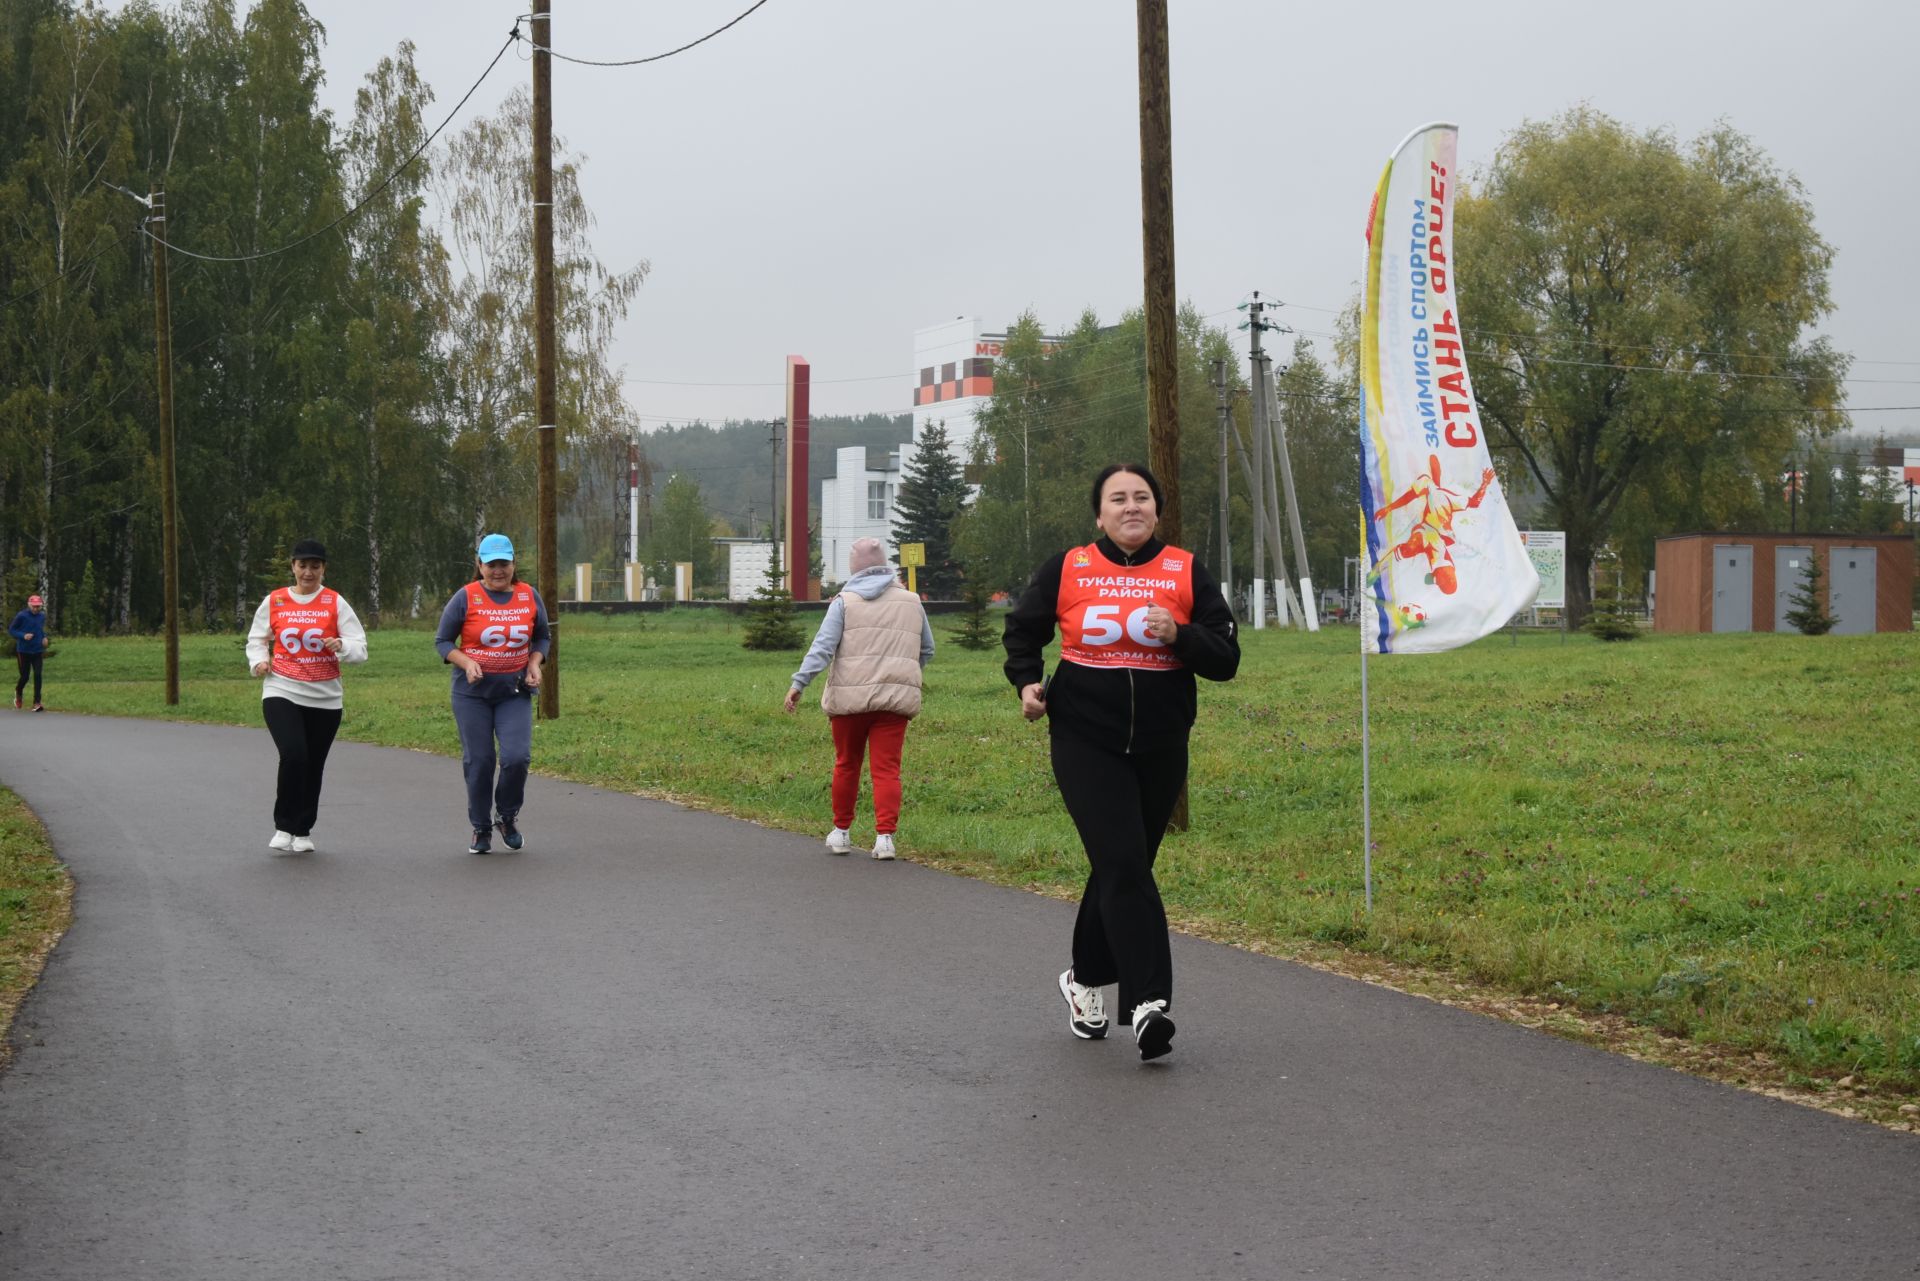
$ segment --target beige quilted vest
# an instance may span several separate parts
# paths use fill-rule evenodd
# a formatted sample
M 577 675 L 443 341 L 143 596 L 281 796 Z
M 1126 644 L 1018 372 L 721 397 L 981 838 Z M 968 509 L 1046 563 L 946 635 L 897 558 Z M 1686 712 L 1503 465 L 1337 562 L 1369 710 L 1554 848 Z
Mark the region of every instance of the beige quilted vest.
M 918 596 L 896 585 L 870 602 L 855 592 L 841 593 L 844 628 L 826 678 L 821 707 L 830 716 L 886 711 L 912 718 L 921 710 L 921 670 L 919 662 L 924 615 Z

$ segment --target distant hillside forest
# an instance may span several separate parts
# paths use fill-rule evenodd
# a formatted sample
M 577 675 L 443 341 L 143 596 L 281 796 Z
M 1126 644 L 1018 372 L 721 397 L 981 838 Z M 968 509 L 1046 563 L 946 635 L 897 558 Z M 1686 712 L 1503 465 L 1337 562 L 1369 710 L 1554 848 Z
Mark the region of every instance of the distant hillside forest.
M 726 423 L 714 426 L 698 422 L 639 435 L 645 514 L 641 519 L 641 539 L 657 554 L 648 559 L 705 559 L 705 553 L 684 542 L 703 539 L 703 533 L 764 536 L 774 480 L 774 451 L 766 439 L 767 423 Z M 624 556 L 628 526 L 628 439 L 610 434 L 584 434 L 567 445 L 563 468 L 566 499 L 561 527 L 561 562 L 618 563 Z M 869 414 L 858 417 L 818 416 L 809 427 L 805 470 L 815 523 L 820 519 L 820 482 L 833 473 L 833 451 L 849 446 L 894 448 L 912 438 L 912 415 Z M 668 485 L 676 478 L 699 485 L 699 501 Z M 684 528 L 689 507 L 704 514 L 696 528 Z M 780 470 L 785 475 L 785 442 L 781 442 Z M 683 495 L 670 504 L 674 491 Z
M 710 513 L 733 527 L 736 533 L 764 532 L 770 497 L 772 456 L 764 424 L 729 421 L 717 427 L 701 423 L 664 429 L 642 436 L 641 445 L 652 470 L 654 495 L 662 493 L 668 478 L 677 473 L 697 480 Z M 812 508 L 817 518 L 821 480 L 834 474 L 834 451 L 849 446 L 893 448 L 911 439 L 911 416 L 871 414 L 857 417 L 829 416 L 814 418 L 810 424 L 809 479 Z M 784 473 L 784 448 L 779 462 Z

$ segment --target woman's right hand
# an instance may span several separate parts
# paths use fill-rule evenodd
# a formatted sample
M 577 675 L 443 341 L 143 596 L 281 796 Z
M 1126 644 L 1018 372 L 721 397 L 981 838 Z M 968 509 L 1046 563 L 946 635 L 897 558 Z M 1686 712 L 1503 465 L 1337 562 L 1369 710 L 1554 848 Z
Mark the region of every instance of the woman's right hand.
M 266 661 L 262 661 L 254 664 L 251 669 L 251 674 L 255 677 L 262 677 L 267 674 L 270 668 L 270 662 Z
M 482 669 L 477 661 L 462 654 L 459 664 L 465 675 L 466 680 L 469 685 L 475 684 L 482 678 Z
M 1043 697 L 1044 687 L 1041 683 L 1035 682 L 1023 687 L 1020 692 L 1023 716 L 1030 721 L 1038 720 L 1046 714 L 1046 704 Z

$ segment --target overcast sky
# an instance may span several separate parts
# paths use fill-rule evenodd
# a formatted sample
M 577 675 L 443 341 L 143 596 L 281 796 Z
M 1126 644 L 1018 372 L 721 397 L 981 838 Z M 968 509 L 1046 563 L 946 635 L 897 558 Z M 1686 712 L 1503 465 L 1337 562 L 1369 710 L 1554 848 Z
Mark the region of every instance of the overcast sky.
M 1031 307 L 1049 325 L 1068 325 L 1088 306 L 1110 320 L 1142 296 L 1134 5 L 1123 0 L 771 0 L 737 26 L 696 49 L 651 66 L 610 70 L 555 62 L 554 127 L 586 159 L 582 187 L 599 220 L 596 248 L 608 265 L 653 264 L 616 344 L 633 408 L 645 423 L 778 415 L 786 354 L 813 361 L 816 413 L 905 412 L 913 382 L 913 330 L 973 313 L 997 327 Z M 1807 186 L 1822 234 L 1837 248 L 1829 334 L 1854 356 L 1853 406 L 1920 405 L 1915 222 L 1920 186 L 1911 163 L 1912 55 L 1920 46 L 1920 7 L 1902 2 L 1623 0 L 1605 6 L 1465 0 L 1452 4 L 1173 0 L 1171 30 L 1178 294 L 1229 327 L 1249 289 L 1296 304 L 1281 314 L 1301 331 L 1323 333 L 1355 287 L 1366 207 L 1388 149 L 1420 122 L 1458 121 L 1463 162 L 1481 164 L 1511 128 L 1585 102 L 1636 127 L 1665 127 L 1688 139 L 1724 117 Z M 360 78 L 403 37 L 413 39 L 440 118 L 485 66 L 524 5 L 471 0 L 307 0 L 327 30 L 325 103 L 344 125 Z M 641 57 L 678 46 L 733 18 L 752 0 L 555 0 L 554 49 L 601 59 Z M 531 74 L 526 60 L 509 53 L 463 114 L 488 111 Z M 1860 414 L 1859 426 L 1912 429 L 1920 412 Z M 1461 293 L 1471 317 L 1472 264 L 1461 263 Z

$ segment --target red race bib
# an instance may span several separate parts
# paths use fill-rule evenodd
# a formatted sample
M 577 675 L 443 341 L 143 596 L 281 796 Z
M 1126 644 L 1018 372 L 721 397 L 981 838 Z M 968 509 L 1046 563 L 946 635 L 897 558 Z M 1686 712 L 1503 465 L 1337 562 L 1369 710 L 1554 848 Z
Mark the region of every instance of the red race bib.
M 516 673 L 528 666 L 530 639 L 538 615 L 532 588 L 526 583 L 514 584 L 510 601 L 506 605 L 495 604 L 482 585 L 476 582 L 468 585 L 466 613 L 460 637 L 460 649 L 478 662 L 484 673 Z
M 1094 545 L 1070 550 L 1063 561 L 1057 604 L 1062 660 L 1089 667 L 1121 667 L 1148 670 L 1174 670 L 1184 666 L 1167 643 L 1151 637 L 1146 629 L 1147 609 L 1154 604 L 1163 607 L 1183 626 L 1191 621 L 1193 605 L 1192 558 L 1189 552 L 1168 545 L 1153 561 L 1133 566 L 1116 565 L 1106 559 Z
M 288 589 L 278 589 L 269 596 L 269 620 L 272 648 L 271 669 L 274 674 L 293 680 L 313 682 L 337 679 L 340 673 L 339 657 L 325 648 L 324 641 L 339 636 L 339 610 L 337 594 L 323 587 L 309 603 L 302 604 L 295 600 Z

